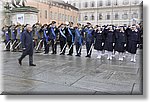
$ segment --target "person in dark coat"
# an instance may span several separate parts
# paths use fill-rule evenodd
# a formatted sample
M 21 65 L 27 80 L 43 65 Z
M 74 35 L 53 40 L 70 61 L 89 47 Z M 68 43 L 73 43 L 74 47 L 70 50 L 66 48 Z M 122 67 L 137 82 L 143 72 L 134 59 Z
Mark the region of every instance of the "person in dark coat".
M 69 22 L 69 24 L 66 28 L 66 32 L 67 42 L 69 48 L 69 52 L 70 53 L 66 54 L 72 56 L 73 52 L 73 48 L 75 35 L 75 31 L 73 27 L 73 22 Z
M 82 45 L 82 41 L 83 43 L 81 32 L 82 34 L 81 24 L 77 24 L 77 27 L 75 27 L 75 39 L 76 51 L 77 54 L 75 55 L 79 57 L 81 56 Z
M 48 31 L 49 31 L 51 43 L 52 45 L 52 54 L 57 54 L 57 37 L 58 31 L 56 27 L 56 22 L 55 21 L 52 21 L 51 25 L 52 24 Z
M 94 49 L 97 50 L 98 55 L 97 58 L 100 59 L 102 54 L 104 42 L 104 37 L 103 33 L 102 28 L 98 26 L 98 27 L 95 31 L 94 36 L 95 40 Z
M 21 38 L 22 45 L 23 51 L 22 55 L 21 56 L 18 60 L 20 65 L 22 65 L 22 61 L 24 57 L 25 58 L 28 54 L 29 56 L 29 66 L 35 66 L 37 65 L 33 64 L 33 46 L 34 48 L 33 43 L 32 29 L 31 25 L 28 24 L 26 27 L 26 30 L 22 33 Z
M 115 42 L 116 40 L 115 45 L 115 51 L 119 52 L 119 60 L 122 61 L 123 61 L 123 54 L 125 51 L 126 44 L 127 40 L 126 34 L 123 26 L 120 26 L 119 29 L 121 30 L 116 30 L 115 33 Z
M 106 28 L 104 35 L 105 33 L 105 41 L 104 46 L 104 50 L 107 50 L 108 52 L 108 58 L 106 59 L 111 60 L 112 60 L 112 56 L 115 42 L 115 38 L 114 31 L 112 26 L 109 26 L 107 30 Z
M 66 29 L 64 25 L 65 24 L 61 24 L 59 30 L 59 35 L 60 47 L 61 51 L 60 55 L 65 55 L 65 53 L 67 45 L 67 40 L 66 33 Z
M 84 57 L 88 57 L 91 58 L 92 48 L 94 41 L 94 31 L 90 23 L 87 23 L 87 27 L 85 29 L 85 36 L 86 44 L 87 56 Z
M 136 57 L 136 53 L 138 46 L 138 45 L 140 41 L 140 36 L 139 32 L 136 27 L 137 26 L 133 25 L 130 32 L 128 36 L 128 44 L 127 48 L 129 53 L 131 53 L 131 60 L 129 61 L 134 62 L 136 62 L 136 58 L 134 57 Z

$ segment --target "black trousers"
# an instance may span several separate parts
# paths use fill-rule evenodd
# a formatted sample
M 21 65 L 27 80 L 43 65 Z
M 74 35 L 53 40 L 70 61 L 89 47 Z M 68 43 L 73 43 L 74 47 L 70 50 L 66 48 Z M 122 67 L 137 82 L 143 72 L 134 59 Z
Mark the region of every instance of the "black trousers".
M 70 50 L 69 50 L 69 53 L 71 55 L 73 54 L 73 45 L 72 44 L 74 44 L 72 42 L 68 42 L 68 45 Z M 70 47 L 72 48 L 70 49 Z M 72 46 L 72 47 L 71 46 Z
M 33 64 L 33 53 L 28 53 L 26 52 L 28 51 L 24 50 L 20 58 L 19 59 L 21 62 L 28 54 L 29 56 L 29 65 L 32 64 Z
M 92 50 L 90 51 L 90 48 L 91 48 L 92 44 L 91 42 L 86 42 L 86 49 L 87 49 L 87 54 L 88 56 L 91 56 Z M 89 51 L 90 51 L 90 52 Z
M 45 54 L 48 54 L 49 52 L 50 43 L 49 45 L 46 41 L 46 39 L 44 42 Z
M 51 40 L 52 46 L 52 52 L 53 54 L 57 54 L 57 42 L 56 42 L 53 40 Z
M 81 55 L 81 51 L 82 47 L 81 49 L 81 43 L 80 45 L 78 41 L 76 44 L 76 51 L 77 55 Z
M 66 41 L 60 41 L 60 49 L 61 49 L 62 54 L 65 54 L 65 51 L 66 51 L 66 47 L 64 48 L 65 44 L 66 44 Z M 65 49 L 63 50 L 63 48 Z M 63 51 L 62 51 L 63 50 Z

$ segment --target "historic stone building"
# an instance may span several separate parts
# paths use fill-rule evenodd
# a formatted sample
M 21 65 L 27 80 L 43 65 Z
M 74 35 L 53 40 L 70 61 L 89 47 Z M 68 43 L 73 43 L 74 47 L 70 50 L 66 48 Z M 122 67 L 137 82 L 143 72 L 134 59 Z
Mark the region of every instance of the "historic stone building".
M 74 6 L 78 8 L 79 8 L 79 22 L 83 24 L 86 24 L 86 22 L 90 22 L 94 25 L 98 25 L 96 24 L 103 25 L 109 24 L 120 25 L 129 25 L 135 23 L 135 22 L 138 23 L 142 21 L 142 0 L 69 0 L 69 3 Z
M 37 16 L 36 18 L 34 13 L 33 17 L 32 15 L 31 15 L 27 17 L 26 16 L 23 18 L 28 19 L 33 19 L 31 23 L 32 24 L 36 21 L 36 22 L 40 22 L 42 24 L 49 24 L 52 20 L 53 22 L 53 20 L 57 22 L 57 25 L 61 25 L 59 24 L 69 22 L 71 21 L 75 23 L 75 25 L 78 21 L 78 9 L 70 4 L 63 2 L 65 1 L 59 0 L 25 0 L 25 6 L 29 6 L 32 7 L 37 8 L 38 11 Z M 9 25 L 15 22 L 16 24 L 16 18 L 17 20 L 16 16 L 10 16 L 13 14 L 9 14 L 5 12 L 6 10 L 3 13 L 2 21 L 3 21 L 2 25 Z M 12 9 L 14 8 L 12 4 L 12 0 L 3 0 L 3 3 L 1 3 L 0 4 L 2 4 L 2 8 L 7 5 L 8 2 L 9 4 L 9 6 L 12 7 L 11 9 L 16 10 L 19 8 L 15 9 Z M 24 23 L 28 23 L 30 22 L 25 22 L 24 20 Z M 30 12 L 29 10 L 29 12 L 27 11 L 29 14 Z M 15 0 L 13 1 L 17 2 Z M 20 14 L 22 14 L 21 11 Z

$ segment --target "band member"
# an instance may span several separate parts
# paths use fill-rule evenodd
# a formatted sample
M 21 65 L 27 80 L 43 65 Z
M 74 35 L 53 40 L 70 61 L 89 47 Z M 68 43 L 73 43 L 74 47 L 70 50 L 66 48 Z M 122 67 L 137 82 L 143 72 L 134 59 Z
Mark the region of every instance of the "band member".
M 118 51 L 119 53 L 119 60 L 122 61 L 123 61 L 123 54 L 125 51 L 125 50 L 127 39 L 124 27 L 122 26 L 119 27 L 120 30 L 115 30 L 115 42 L 116 40 L 115 47 L 115 51 Z
M 85 35 L 86 33 L 85 37 L 86 35 L 85 41 L 86 39 L 86 44 L 87 56 L 84 57 L 88 57 L 91 58 L 92 48 L 94 41 L 94 35 L 93 37 L 94 34 L 93 33 L 94 31 L 91 25 L 91 23 L 87 23 L 87 27 L 85 29 Z
M 66 29 L 67 37 L 67 41 L 69 49 L 69 54 L 66 54 L 72 56 L 73 52 L 73 48 L 74 42 L 75 32 L 73 26 L 73 22 L 69 22 L 69 28 L 68 25 Z
M 109 60 L 113 60 L 112 59 L 113 50 L 115 41 L 114 31 L 112 26 L 108 26 L 108 28 L 105 32 L 105 40 L 104 49 L 108 51 L 108 55 L 107 59 Z
M 48 28 L 47 24 L 44 24 L 42 28 L 43 32 L 43 37 L 44 43 L 45 53 L 43 54 L 48 54 L 49 53 L 50 41 L 50 36 L 48 32 Z
M 81 24 L 77 24 L 77 27 L 75 27 L 75 39 L 76 51 L 77 54 L 75 55 L 79 57 L 81 56 L 82 44 L 83 40 L 82 42 L 82 38 L 81 31 L 82 33 Z
M 57 54 L 57 35 L 58 31 L 56 27 L 56 22 L 54 21 L 52 21 L 51 26 L 49 29 L 49 32 L 52 46 L 52 54 Z
M 27 25 L 26 28 L 26 30 L 22 33 L 21 37 L 22 41 L 21 39 L 22 44 L 23 52 L 21 56 L 18 60 L 20 65 L 22 65 L 22 61 L 24 57 L 25 58 L 28 54 L 29 56 L 29 66 L 35 66 L 37 65 L 33 64 L 33 42 L 32 29 L 31 25 Z
M 128 44 L 127 48 L 129 53 L 131 53 L 131 60 L 129 61 L 133 62 L 136 62 L 136 53 L 138 45 L 140 40 L 140 36 L 139 32 L 136 27 L 137 26 L 133 25 L 130 32 L 128 36 Z
M 102 55 L 103 48 L 104 42 L 104 36 L 102 28 L 100 26 L 96 26 L 98 27 L 95 31 L 94 36 L 95 40 L 94 49 L 97 50 L 97 54 L 98 54 L 97 58 L 100 59 Z
M 65 53 L 67 45 L 67 40 L 66 33 L 66 29 L 64 25 L 65 24 L 61 24 L 59 30 L 59 35 L 60 47 L 61 51 L 60 55 L 65 55 Z

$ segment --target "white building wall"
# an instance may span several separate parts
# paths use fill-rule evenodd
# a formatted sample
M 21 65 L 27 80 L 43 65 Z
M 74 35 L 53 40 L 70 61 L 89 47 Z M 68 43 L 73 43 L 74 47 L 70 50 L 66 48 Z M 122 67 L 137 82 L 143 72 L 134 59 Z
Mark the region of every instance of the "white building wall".
M 75 7 L 79 8 L 79 12 L 80 16 L 79 19 L 79 23 L 84 24 L 88 23 L 86 22 L 90 22 L 94 25 L 104 25 L 108 24 L 121 25 L 131 25 L 133 23 L 132 20 L 134 18 L 133 13 L 136 12 L 138 16 L 138 18 L 136 18 L 137 22 L 143 21 L 142 20 L 141 16 L 142 12 L 142 6 L 140 5 L 143 0 L 116 0 L 110 0 L 110 6 L 106 6 L 109 0 L 69 0 L 69 2 L 70 4 L 75 6 Z M 92 14 L 93 11 L 94 13 L 94 20 L 91 20 L 90 18 Z M 101 13 L 103 17 L 102 18 L 101 20 L 97 19 L 99 18 L 99 13 Z M 118 13 L 118 19 L 115 19 L 115 13 Z M 126 19 L 122 16 L 126 13 L 128 17 Z M 101 6 L 99 6 L 99 2 L 102 1 L 103 5 Z M 95 4 L 94 7 L 91 7 L 92 2 L 96 3 Z M 88 20 L 84 20 L 86 14 L 88 18 Z M 109 14 L 110 15 L 110 19 L 107 19 L 107 15 Z M 87 7 L 85 7 L 85 5 L 87 2 Z M 115 6 L 116 2 L 117 1 L 117 6 L 116 4 Z

